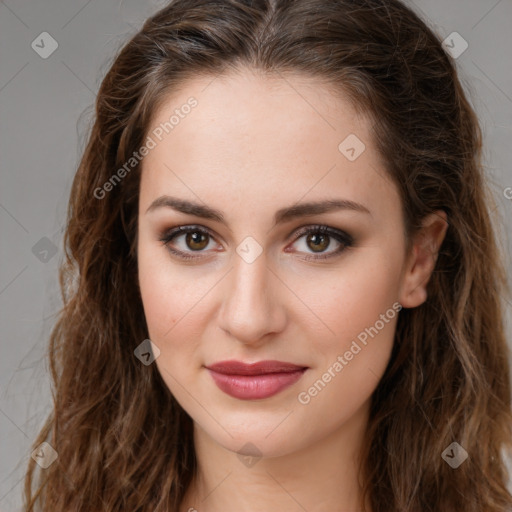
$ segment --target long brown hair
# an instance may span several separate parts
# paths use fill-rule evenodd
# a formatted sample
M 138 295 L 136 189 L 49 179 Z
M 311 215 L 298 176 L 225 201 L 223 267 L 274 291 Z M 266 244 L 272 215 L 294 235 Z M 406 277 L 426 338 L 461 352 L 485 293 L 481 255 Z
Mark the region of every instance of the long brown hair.
M 482 177 L 480 127 L 459 80 L 455 63 L 442 47 L 441 40 L 412 10 L 396 0 L 174 0 L 146 21 L 141 30 L 121 49 L 104 79 L 97 96 L 95 121 L 71 189 L 60 279 L 64 305 L 50 338 L 49 352 L 54 408 L 33 447 L 47 440 L 59 455 L 47 469 L 41 470 L 37 490 L 32 490 L 36 465 L 31 459 L 25 482 L 26 510 L 61 511 L 128 511 L 176 512 L 196 468 L 191 420 L 170 393 L 154 364 L 145 367 L 134 355 L 134 350 L 148 335 L 137 279 L 136 235 L 140 166 L 136 166 L 102 199 L 97 192 L 145 141 L 153 114 L 167 94 L 195 76 L 213 76 L 244 66 L 277 76 L 292 72 L 314 77 L 350 98 L 356 108 L 372 119 L 374 141 L 401 195 L 408 239 L 420 225 L 423 217 L 439 208 L 447 212 L 449 226 L 422 306 L 400 312 L 391 360 L 373 396 L 360 478 L 373 512 L 499 512 L 512 508 L 503 454 L 512 448 L 511 388 L 502 313 L 506 281 L 489 213 L 490 195 Z M 441 455 L 455 441 L 470 457 L 457 468 L 452 468 Z

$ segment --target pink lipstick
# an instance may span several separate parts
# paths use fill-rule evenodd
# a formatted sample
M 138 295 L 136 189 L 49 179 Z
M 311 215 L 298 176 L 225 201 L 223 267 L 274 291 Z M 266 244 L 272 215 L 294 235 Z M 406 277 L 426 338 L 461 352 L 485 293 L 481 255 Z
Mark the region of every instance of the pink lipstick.
M 227 394 L 235 398 L 249 400 L 264 399 L 276 394 L 298 381 L 307 369 L 306 367 L 279 361 L 265 361 L 249 364 L 234 360 L 217 362 L 206 367 L 218 387 Z

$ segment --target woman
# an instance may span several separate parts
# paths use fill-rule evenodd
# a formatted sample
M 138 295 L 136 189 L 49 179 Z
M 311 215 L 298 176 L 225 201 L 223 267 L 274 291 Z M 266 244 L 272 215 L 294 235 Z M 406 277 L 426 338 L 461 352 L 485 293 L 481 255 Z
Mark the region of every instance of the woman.
M 396 0 L 280 0 L 236 1 L 176 0 L 150 18 L 121 51 L 103 81 L 97 99 L 96 120 L 72 187 L 65 240 L 68 257 L 60 272 L 65 304 L 49 345 L 55 400 L 54 410 L 33 447 L 47 460 L 36 491 L 32 489 L 35 460 L 30 466 L 25 485 L 27 510 L 220 511 L 243 510 L 503 512 L 512 508 L 503 456 L 512 446 L 509 370 L 501 304 L 505 281 L 494 238 L 480 161 L 481 135 L 478 121 L 464 94 L 452 59 L 446 54 L 438 37 L 409 9 Z

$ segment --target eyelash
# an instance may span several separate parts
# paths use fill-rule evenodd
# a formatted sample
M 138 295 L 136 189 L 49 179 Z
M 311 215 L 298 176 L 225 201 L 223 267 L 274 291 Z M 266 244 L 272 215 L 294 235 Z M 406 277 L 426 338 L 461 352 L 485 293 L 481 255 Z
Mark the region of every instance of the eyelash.
M 327 234 L 341 244 L 340 248 L 326 255 L 319 255 L 311 257 L 304 257 L 305 260 L 310 261 L 325 260 L 337 256 L 345 250 L 353 245 L 353 239 L 348 233 L 322 225 L 313 225 L 302 228 L 296 233 L 296 237 L 294 243 L 305 235 L 312 233 L 317 234 Z M 163 233 L 159 239 L 167 249 L 174 255 L 183 260 L 193 260 L 201 258 L 201 256 L 192 256 L 182 251 L 171 248 L 169 244 L 172 240 L 178 236 L 189 233 L 200 233 L 214 238 L 211 234 L 209 230 L 197 225 L 191 225 L 187 226 L 179 226 Z M 197 252 L 204 252 L 202 251 L 194 251 Z

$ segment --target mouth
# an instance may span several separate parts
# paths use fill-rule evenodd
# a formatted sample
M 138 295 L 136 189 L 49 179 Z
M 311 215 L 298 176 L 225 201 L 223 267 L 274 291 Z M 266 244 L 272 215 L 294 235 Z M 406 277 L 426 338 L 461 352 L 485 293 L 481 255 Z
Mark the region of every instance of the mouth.
M 206 367 L 215 383 L 221 391 L 235 398 L 246 400 L 255 400 L 267 398 L 275 395 L 297 382 L 309 367 L 278 361 L 261 361 L 249 364 L 233 360 L 219 362 Z

